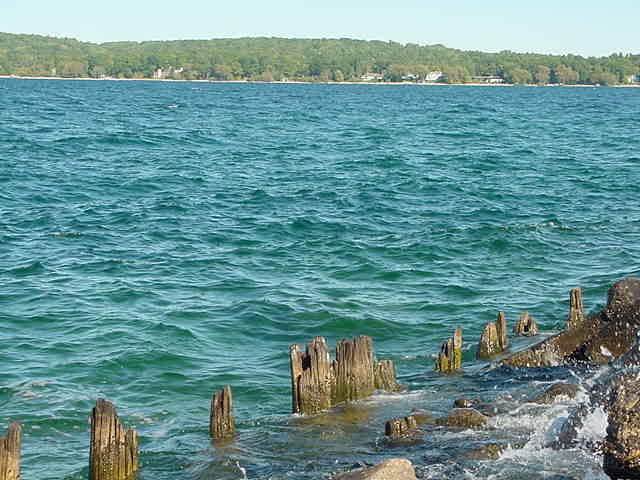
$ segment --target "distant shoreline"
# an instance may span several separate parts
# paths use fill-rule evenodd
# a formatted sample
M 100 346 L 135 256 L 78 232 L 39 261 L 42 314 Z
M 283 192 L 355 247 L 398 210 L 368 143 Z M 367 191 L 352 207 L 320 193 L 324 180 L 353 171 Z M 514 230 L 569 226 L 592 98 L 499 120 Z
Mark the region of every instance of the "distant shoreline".
M 493 87 L 513 87 L 517 86 L 538 87 L 560 87 L 583 88 L 593 88 L 600 87 L 600 85 L 584 84 L 546 84 L 542 85 L 534 84 L 529 84 L 519 85 L 507 83 L 441 83 L 435 82 L 427 83 L 405 82 L 390 82 L 386 81 L 378 82 L 335 82 L 337 81 L 325 82 L 295 81 L 274 81 L 270 82 L 266 81 L 250 80 L 211 80 L 195 79 L 191 80 L 183 79 L 163 79 L 141 78 L 117 78 L 113 77 L 97 78 L 83 77 L 73 78 L 54 76 L 32 76 L 0 75 L 0 79 L 46 80 L 100 81 L 133 82 L 158 82 L 181 83 L 208 83 L 231 84 L 311 84 L 334 85 L 363 85 L 386 86 L 470 86 Z M 609 88 L 640 88 L 640 84 L 610 85 Z

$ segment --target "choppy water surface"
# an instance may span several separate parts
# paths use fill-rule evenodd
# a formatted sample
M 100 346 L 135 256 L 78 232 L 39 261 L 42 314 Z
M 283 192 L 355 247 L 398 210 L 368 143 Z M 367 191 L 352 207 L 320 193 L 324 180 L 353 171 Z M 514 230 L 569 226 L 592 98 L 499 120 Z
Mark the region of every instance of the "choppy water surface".
M 602 479 L 601 459 L 584 449 L 556 453 L 543 446 L 571 405 L 518 407 L 526 397 L 560 378 L 582 378 L 591 373 L 569 369 L 525 371 L 499 369 L 473 359 L 482 325 L 504 309 L 511 323 L 523 309 L 532 312 L 547 334 L 564 325 L 569 288 L 583 286 L 587 309 L 600 307 L 612 282 L 637 272 L 640 260 L 639 173 L 640 89 L 604 89 L 344 86 L 0 80 L 0 430 L 12 419 L 24 422 L 23 479 L 85 479 L 88 471 L 88 416 L 97 396 L 113 400 L 126 424 L 137 428 L 141 436 L 142 479 L 241 479 L 238 463 L 251 479 L 320 479 L 355 464 L 404 455 L 414 461 L 422 478 L 563 479 Z M 291 417 L 288 346 L 322 334 L 331 342 L 358 334 L 372 335 L 378 358 L 393 358 L 408 394 L 383 395 L 312 418 Z M 428 430 L 424 444 L 393 447 L 382 440 L 384 420 L 419 407 L 440 415 L 461 395 L 477 395 L 505 406 L 508 412 L 493 418 L 490 431 Z M 239 434 L 235 444 L 210 446 L 207 429 L 210 394 L 228 383 L 234 388 Z M 465 371 L 451 379 L 431 371 L 439 345 L 459 325 L 465 330 Z M 495 462 L 460 461 L 465 452 L 495 440 L 527 443 L 524 449 L 511 449 Z M 600 438 L 607 418 L 594 418 L 582 436 Z

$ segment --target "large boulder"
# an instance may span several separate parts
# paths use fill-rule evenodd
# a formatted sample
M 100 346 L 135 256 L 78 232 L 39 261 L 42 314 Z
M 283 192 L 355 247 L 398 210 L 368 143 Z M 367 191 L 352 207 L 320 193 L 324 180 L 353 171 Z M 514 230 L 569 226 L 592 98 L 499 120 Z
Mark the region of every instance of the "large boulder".
M 627 278 L 616 283 L 609 289 L 607 305 L 601 312 L 590 316 L 579 324 L 527 349 L 502 360 L 502 364 L 515 367 L 528 367 L 555 366 L 568 362 L 586 362 L 594 364 L 604 364 L 619 357 L 629 350 L 635 341 L 640 324 L 640 278 Z
M 607 428 L 607 435 L 604 448 L 604 459 L 603 466 L 604 470 L 613 480 L 620 479 L 635 479 L 640 478 L 640 378 L 637 372 L 622 374 L 616 378 L 611 388 L 608 406 L 608 414 L 609 424 Z
M 373 467 L 348 473 L 331 478 L 330 480 L 416 480 L 416 476 L 414 468 L 410 460 L 397 458 L 385 461 Z

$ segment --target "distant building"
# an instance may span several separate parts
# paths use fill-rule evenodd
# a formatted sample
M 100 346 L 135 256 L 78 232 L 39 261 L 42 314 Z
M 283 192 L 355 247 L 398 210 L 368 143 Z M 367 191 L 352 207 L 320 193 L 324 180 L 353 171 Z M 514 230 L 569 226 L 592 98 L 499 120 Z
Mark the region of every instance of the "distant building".
M 362 75 L 360 78 L 362 81 L 369 82 L 382 81 L 384 77 L 383 76 L 382 74 L 378 73 L 370 73 L 370 72 Z
M 472 77 L 472 80 L 477 83 L 482 83 L 497 84 L 504 83 L 504 79 L 497 76 L 484 75 L 480 76 L 476 76 Z
M 442 71 L 433 71 L 428 73 L 425 77 L 425 81 L 428 82 L 435 82 L 440 81 L 443 77 L 444 76 Z
M 183 67 L 174 69 L 174 68 L 170 66 L 165 69 L 159 67 L 154 70 L 153 75 L 153 79 L 157 79 L 157 80 L 169 78 L 173 74 L 177 74 L 185 72 Z
M 412 73 L 405 74 L 407 75 L 402 76 L 402 80 L 405 81 L 409 81 L 414 82 L 420 79 L 419 78 L 417 75 L 416 75 Z
M 630 75 L 627 79 L 628 83 L 640 83 L 640 75 Z

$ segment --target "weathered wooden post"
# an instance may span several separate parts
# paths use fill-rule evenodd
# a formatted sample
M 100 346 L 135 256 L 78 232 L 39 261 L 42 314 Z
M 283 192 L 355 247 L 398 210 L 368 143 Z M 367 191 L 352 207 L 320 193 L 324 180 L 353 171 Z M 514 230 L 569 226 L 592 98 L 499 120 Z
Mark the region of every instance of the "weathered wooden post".
M 98 399 L 95 407 L 93 408 L 91 422 L 90 463 L 90 480 L 128 480 L 133 478 L 138 469 L 138 443 L 136 431 L 132 429 L 125 430 L 120 421 L 113 404 L 103 399 Z
M 323 337 L 316 337 L 307 345 L 306 352 L 302 352 L 297 344 L 291 345 L 290 350 L 290 360 L 292 380 L 292 412 L 305 414 L 316 413 L 331 407 L 333 377 L 333 373 L 326 341 Z
M 495 322 L 488 322 L 486 325 L 481 336 L 477 356 L 478 359 L 487 359 L 501 352 L 500 341 L 498 335 L 498 330 Z
M 342 340 L 336 347 L 336 358 L 333 364 L 333 371 L 335 380 L 334 389 L 332 393 L 332 403 L 336 404 L 345 401 L 352 401 L 368 397 L 374 392 L 375 386 L 373 355 L 373 342 L 370 336 L 361 335 L 351 340 Z
M 582 292 L 580 288 L 575 288 L 570 291 L 570 308 L 567 320 L 566 329 L 570 330 L 579 326 L 583 323 L 585 319 L 583 303 L 582 296 Z
M 376 363 L 374 367 L 374 373 L 375 389 L 382 390 L 389 392 L 399 391 L 402 390 L 402 386 L 397 383 L 395 366 L 393 360 L 381 360 Z
M 0 437 L 0 480 L 19 480 L 20 474 L 21 436 L 22 438 L 21 426 L 19 422 L 13 422 L 9 425 L 6 437 Z
M 418 426 L 417 421 L 414 416 L 408 416 L 404 418 L 396 418 L 388 420 L 385 425 L 385 435 L 393 439 L 398 439 L 412 434 L 418 432 Z
M 505 314 L 504 312 L 499 312 L 498 317 L 496 321 L 496 325 L 498 337 L 499 344 L 502 351 L 506 350 L 509 346 L 508 342 L 507 333 L 507 324 Z
M 233 436 L 235 432 L 235 421 L 233 413 L 233 401 L 231 387 L 227 385 L 221 391 L 214 393 L 211 403 L 210 416 L 210 423 L 209 430 L 211 438 L 217 440 Z
M 462 360 L 462 328 L 457 328 L 454 333 L 453 337 L 448 339 L 443 344 L 440 353 L 436 362 L 436 370 L 445 373 L 455 372 L 461 368 Z
M 527 312 L 521 313 L 517 322 L 514 327 L 514 334 L 520 336 L 536 336 L 538 333 L 538 326 L 534 318 Z

